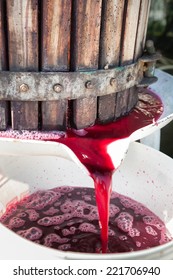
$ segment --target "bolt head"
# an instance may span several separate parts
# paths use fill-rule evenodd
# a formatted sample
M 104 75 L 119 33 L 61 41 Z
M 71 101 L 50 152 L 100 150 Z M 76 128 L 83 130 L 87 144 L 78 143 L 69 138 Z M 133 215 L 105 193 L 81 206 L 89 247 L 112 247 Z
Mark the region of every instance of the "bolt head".
M 116 81 L 116 79 L 115 78 L 111 78 L 110 81 L 110 85 L 113 86 L 115 85 Z
M 85 84 L 85 87 L 88 89 L 93 89 L 94 86 L 93 85 L 91 81 L 87 81 Z
M 126 81 L 129 82 L 133 79 L 133 76 L 130 72 L 127 76 Z
M 61 84 L 55 84 L 53 87 L 53 89 L 56 93 L 60 93 L 61 92 L 63 88 Z
M 20 92 L 27 92 L 29 90 L 29 86 L 28 85 L 23 83 L 22 85 L 21 83 L 19 90 L 20 88 Z

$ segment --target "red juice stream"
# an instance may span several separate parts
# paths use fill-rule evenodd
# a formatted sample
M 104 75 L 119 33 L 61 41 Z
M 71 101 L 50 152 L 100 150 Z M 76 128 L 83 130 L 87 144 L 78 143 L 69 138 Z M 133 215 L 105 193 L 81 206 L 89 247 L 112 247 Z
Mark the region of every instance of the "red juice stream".
M 110 197 L 112 185 L 112 174 L 115 170 L 111 157 L 107 152 L 108 145 L 117 140 L 129 137 L 134 131 L 151 123 L 159 118 L 163 109 L 161 101 L 154 95 L 150 95 L 146 93 L 141 95 L 141 99 L 139 98 L 138 106 L 128 116 L 124 117 L 113 123 L 105 125 L 96 125 L 80 131 L 68 130 L 66 138 L 59 139 L 58 142 L 64 143 L 66 145 L 75 153 L 82 163 L 88 170 L 94 181 L 96 195 L 96 199 L 99 215 L 101 232 L 102 248 L 102 252 L 106 254 L 108 241 L 108 231 L 109 213 Z
M 161 115 L 163 111 L 163 106 L 161 100 L 153 94 L 146 92 L 139 95 L 139 100 L 137 105 L 133 111 L 129 115 L 122 118 L 113 123 L 105 125 L 97 125 L 85 129 L 79 130 L 70 129 L 61 136 L 51 134 L 47 137 L 42 136 L 38 137 L 39 132 L 35 133 L 31 132 L 29 137 L 27 132 L 25 135 L 17 133 L 17 137 L 12 133 L 11 137 L 25 139 L 35 139 L 47 141 L 52 141 L 62 143 L 69 147 L 74 152 L 81 162 L 88 170 L 95 183 L 95 190 L 101 230 L 102 250 L 103 253 L 107 252 L 108 236 L 109 208 L 112 183 L 112 174 L 115 170 L 111 157 L 107 152 L 108 145 L 117 140 L 123 139 L 128 137 L 135 131 L 156 121 Z M 0 137 L 9 137 L 7 132 L 1 132 Z

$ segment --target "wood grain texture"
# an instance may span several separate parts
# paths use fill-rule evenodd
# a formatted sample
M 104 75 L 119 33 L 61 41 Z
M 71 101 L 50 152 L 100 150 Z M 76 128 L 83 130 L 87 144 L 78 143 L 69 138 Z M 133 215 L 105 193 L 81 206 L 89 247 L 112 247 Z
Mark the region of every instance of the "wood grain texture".
M 150 0 L 141 0 L 140 10 L 139 15 L 138 26 L 137 31 L 136 42 L 134 56 L 134 61 L 136 61 L 142 54 L 144 50 L 145 45 L 146 33 L 146 27 L 148 24 L 148 16 L 149 12 Z
M 107 123 L 113 121 L 115 118 L 116 99 L 116 93 L 114 94 L 112 94 L 105 96 L 98 97 L 98 103 L 97 114 L 99 123 Z
M 122 91 L 117 93 L 116 100 L 115 118 L 116 119 L 126 114 L 127 113 L 127 109 L 129 96 L 129 89 Z
M 101 28 L 100 45 L 100 49 L 99 66 L 102 70 L 104 67 L 108 68 L 115 67 L 119 65 L 120 48 L 122 29 L 122 25 L 124 6 L 124 0 L 103 0 L 102 5 L 102 17 Z
M 147 30 L 149 13 L 150 8 L 151 0 L 141 0 L 139 15 L 138 22 L 137 32 L 136 37 L 136 41 L 134 55 L 133 61 L 137 61 L 139 57 L 141 57 L 144 51 L 145 47 L 146 34 Z M 128 109 L 129 111 L 134 107 L 138 100 L 138 88 L 136 87 L 132 87 L 129 91 Z
M 42 25 L 41 46 L 42 52 L 41 67 L 42 71 L 68 71 L 70 68 L 70 40 L 71 18 L 71 0 L 43 0 L 42 7 Z M 50 102 L 42 102 L 42 129 L 54 129 L 65 130 L 67 123 L 67 119 L 68 101 L 64 99 L 65 100 L 60 101 Z
M 4 19 L 5 10 L 4 1 L 1 0 L 0 3 L 0 71 L 5 70 L 7 70 L 7 64 L 6 49 L 5 32 L 4 26 L 5 24 L 5 17 Z M 7 128 L 8 122 L 8 102 L 4 101 L 1 101 L 0 104 L 0 130 L 4 130 Z
M 70 59 L 70 39 L 71 17 L 71 0 L 43 0 L 42 3 L 42 25 L 41 23 L 42 29 L 42 50 L 41 54 L 42 58 L 42 71 L 69 71 L 70 65 L 69 61 Z
M 134 56 L 136 43 L 138 34 L 137 35 L 138 26 L 140 11 L 141 4 L 141 0 L 126 0 L 125 3 L 124 14 L 122 42 L 121 51 L 120 65 L 125 65 L 130 64 L 134 62 Z M 134 88 L 128 89 L 117 94 L 116 105 L 116 112 L 115 117 L 117 118 L 125 114 L 131 110 L 135 105 L 137 101 L 137 91 L 135 87 Z M 141 39 L 144 35 L 144 31 L 143 34 L 139 34 Z
M 126 3 L 126 11 L 124 15 L 124 32 L 122 41 L 121 60 L 121 65 L 125 65 L 130 64 L 133 62 L 135 47 L 136 38 L 139 14 L 141 0 L 127 0 Z
M 14 71 L 38 71 L 38 0 L 7 0 L 7 5 L 8 35 L 9 57 L 9 70 Z M 12 129 L 38 129 L 38 102 L 11 102 L 11 109 Z
M 68 102 L 65 98 L 64 100 L 56 101 L 46 101 L 41 103 L 42 121 L 42 129 L 45 130 L 65 130 L 67 127 L 67 118 Z
M 73 57 L 71 57 L 72 65 L 73 70 L 84 70 L 89 69 L 89 70 L 98 68 L 99 43 L 100 36 L 101 14 L 101 8 L 102 0 L 74 0 L 73 13 L 73 31 L 72 29 L 73 54 L 72 52 Z
M 146 35 L 147 35 L 148 22 L 150 10 L 151 4 L 151 0 L 148 0 L 147 14 L 146 19 L 145 25 L 144 36 L 144 42 L 143 40 L 144 48 L 145 48 Z
M 102 0 L 88 0 L 84 1 L 80 0 L 75 0 L 73 8 L 72 37 L 71 65 L 71 69 L 74 71 L 81 70 L 92 70 L 98 68 L 99 50 L 100 27 L 101 23 L 101 10 Z M 90 98 L 85 98 L 76 100 L 72 102 L 72 106 L 73 124 L 78 129 L 86 127 L 94 124 L 96 119 L 97 113 L 97 97 L 92 97 Z M 87 89 L 90 91 L 93 89 Z
M 138 89 L 135 85 L 133 88 L 132 86 L 129 90 L 129 95 L 128 100 L 127 111 L 129 112 L 134 108 L 138 101 Z
M 124 6 L 124 1 L 120 0 L 103 0 L 102 5 L 102 17 L 101 28 L 100 47 L 99 66 L 102 70 L 104 68 L 108 69 L 112 67 L 115 67 L 119 65 L 120 48 L 122 29 L 122 25 Z M 98 97 L 98 117 L 99 121 L 103 123 L 114 120 L 115 114 L 116 98 L 116 94 L 113 94 L 109 96 Z

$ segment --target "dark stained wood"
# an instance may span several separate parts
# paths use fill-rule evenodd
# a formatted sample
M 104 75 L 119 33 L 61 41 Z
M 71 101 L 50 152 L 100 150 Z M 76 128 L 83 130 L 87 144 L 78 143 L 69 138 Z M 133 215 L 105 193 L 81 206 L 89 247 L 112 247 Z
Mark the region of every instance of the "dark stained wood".
M 115 115 L 115 119 L 120 117 L 126 114 L 127 112 L 127 107 L 129 96 L 129 89 L 123 91 L 122 92 L 118 92 L 116 98 L 116 104 Z
M 0 130 L 5 130 L 7 129 L 9 117 L 8 112 L 8 102 L 4 101 L 0 101 Z
M 102 5 L 102 22 L 101 29 L 100 48 L 99 67 L 106 70 L 112 67 L 115 67 L 119 65 L 120 49 L 121 37 L 122 29 L 122 25 L 124 6 L 124 1 L 120 0 L 103 0 Z M 116 98 L 116 93 L 109 96 L 98 97 L 98 117 L 99 121 L 104 123 L 110 121 L 114 120 L 115 114 Z
M 5 34 L 4 25 L 4 19 L 5 21 L 3 14 L 4 16 L 5 11 L 4 6 L 4 1 L 1 0 L 0 3 L 0 71 L 5 70 L 7 70 L 6 50 Z M 4 130 L 7 128 L 8 122 L 8 102 L 4 101 L 1 101 L 0 104 L 0 130 Z
M 85 0 L 87 1 L 79 0 L 75 0 L 73 8 L 74 16 L 72 24 L 72 40 L 71 63 L 71 68 L 73 71 L 84 70 L 92 70 L 98 68 L 99 48 L 100 27 L 101 23 L 101 8 L 102 0 Z M 89 98 L 78 99 L 72 102 L 72 106 L 73 124 L 78 129 L 94 124 L 96 119 L 97 113 L 97 101 L 96 97 L 91 97 Z M 88 89 L 88 91 L 92 91 L 92 89 Z
M 77 101 L 72 101 L 73 103 L 73 121 L 72 125 L 74 125 L 79 129 L 83 128 L 91 124 L 91 125 L 94 124 L 96 117 L 96 101 L 95 99 L 90 97 L 91 98 L 84 98 L 75 100 Z
M 65 100 L 55 101 L 46 101 L 41 103 L 42 109 L 41 108 L 42 116 L 42 129 L 47 130 L 65 130 L 67 126 L 67 116 L 68 104 L 68 100 L 64 99 Z
M 42 71 L 68 71 L 70 67 L 70 40 L 71 18 L 71 0 L 43 0 L 42 7 L 42 34 L 41 38 L 42 50 L 42 54 L 41 67 Z M 66 128 L 67 120 L 68 101 L 64 99 L 65 100 L 60 101 L 50 102 L 42 102 L 42 129 L 57 129 L 61 130 Z
M 118 92 L 117 94 L 116 105 L 115 114 L 115 118 L 118 118 L 122 116 L 127 114 L 128 113 L 133 109 L 136 104 L 138 100 L 138 89 L 136 87 L 132 87 L 129 89 L 127 89 L 121 92 Z
M 138 89 L 135 85 L 133 88 L 132 86 L 129 90 L 129 94 L 127 108 L 127 112 L 129 112 L 134 108 L 137 103 L 138 99 Z
M 38 0 L 7 0 L 7 5 L 8 35 L 9 57 L 9 70 L 14 71 L 38 71 Z M 38 102 L 23 102 L 11 102 L 11 109 L 12 129 L 38 129 Z
M 98 121 L 102 123 L 106 123 L 114 120 L 115 114 L 115 107 L 116 94 L 109 94 L 111 95 L 103 96 L 99 97 L 98 100 Z

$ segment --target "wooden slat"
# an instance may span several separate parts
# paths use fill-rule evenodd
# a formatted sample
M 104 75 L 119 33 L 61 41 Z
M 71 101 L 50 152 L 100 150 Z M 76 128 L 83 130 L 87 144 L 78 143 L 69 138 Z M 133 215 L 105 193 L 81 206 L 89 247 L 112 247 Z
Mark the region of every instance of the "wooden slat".
M 120 49 L 121 38 L 122 28 L 123 13 L 124 7 L 124 1 L 120 0 L 103 0 L 102 7 L 102 21 L 101 30 L 100 47 L 100 51 L 99 66 L 101 69 L 106 68 L 105 70 L 119 65 Z M 111 121 L 115 118 L 116 94 L 112 94 L 114 95 L 99 97 L 98 100 L 98 118 L 100 122 L 106 122 Z
M 116 99 L 116 94 L 110 94 L 110 95 L 98 97 L 98 107 L 97 111 L 98 121 L 101 123 L 105 123 L 113 121 L 115 117 Z
M 71 0 L 43 0 L 42 7 L 42 34 L 41 38 L 42 50 L 42 58 L 41 65 L 42 71 L 68 71 L 70 67 L 70 61 L 69 63 L 70 53 L 70 39 L 71 17 Z M 42 129 L 57 129 L 61 130 L 66 128 L 67 120 L 67 100 L 61 100 L 63 101 L 49 102 L 42 102 Z
M 145 26 L 144 37 L 143 46 L 145 47 L 146 36 L 147 34 L 148 22 L 150 10 L 151 4 L 151 0 L 148 0 L 147 14 L 146 19 Z
M 72 23 L 72 41 L 71 64 L 71 69 L 75 71 L 79 70 L 96 69 L 98 68 L 99 48 L 100 27 L 101 21 L 101 8 L 102 0 L 85 0 L 87 1 L 79 0 L 75 0 L 73 8 L 74 16 Z M 97 99 L 94 97 L 90 98 L 80 99 L 73 101 L 72 107 L 73 121 L 73 125 L 78 129 L 94 124 L 96 119 L 97 111 Z M 88 89 L 89 92 L 93 89 Z
M 43 0 L 42 3 L 42 40 L 41 38 L 42 44 L 42 71 L 69 71 L 70 67 L 69 58 L 70 60 L 70 39 L 71 17 L 71 0 Z
M 7 68 L 6 51 L 5 32 L 4 27 L 4 15 L 5 11 L 4 6 L 4 1 L 1 0 L 0 3 L 0 70 L 6 70 Z
M 138 88 L 135 86 L 129 89 L 129 94 L 127 108 L 127 112 L 129 112 L 134 108 L 137 103 L 138 99 Z
M 7 70 L 6 50 L 5 34 L 4 25 L 4 16 L 3 16 L 5 12 L 4 1 L 1 0 L 0 3 L 0 71 L 3 70 Z M 8 122 L 8 102 L 2 101 L 0 103 L 0 130 L 4 130 L 7 128 Z
M 119 65 L 120 47 L 121 34 L 122 30 L 122 25 L 124 6 L 124 0 L 103 0 L 102 7 L 102 19 L 101 30 L 100 47 L 100 51 L 99 66 L 102 70 L 104 67 L 108 68 L 115 67 Z
M 68 102 L 65 98 L 64 100 L 56 101 L 46 101 L 41 103 L 42 121 L 42 125 L 41 125 L 43 130 L 65 130 L 67 126 L 67 118 Z
M 149 8 L 150 4 L 150 0 L 141 0 L 141 3 L 139 16 L 137 32 L 136 41 L 134 56 L 134 60 L 136 61 L 142 54 L 144 49 L 145 43 L 146 32 L 146 28 L 148 21 Z
M 139 15 L 140 12 L 141 0 L 127 0 L 126 2 L 125 0 L 124 19 L 123 33 L 121 51 L 120 65 L 125 65 L 133 63 L 134 59 L 135 46 L 136 42 L 137 31 Z M 137 101 L 137 92 L 135 87 L 118 93 L 117 95 L 116 106 L 116 112 L 115 117 L 117 118 L 131 110 Z M 143 36 L 143 34 L 140 35 Z
M 0 101 L 0 130 L 6 130 L 6 129 L 8 125 L 8 118 L 9 120 L 8 115 L 8 102 L 4 101 Z
M 7 18 L 8 22 L 8 32 L 9 60 L 9 69 L 12 71 L 38 71 L 38 0 L 7 0 L 7 10 L 8 14 Z M 38 102 L 11 102 L 11 107 L 12 129 L 38 129 Z
M 137 61 L 138 58 L 142 56 L 145 47 L 146 31 L 147 29 L 149 12 L 151 0 L 141 0 L 139 15 L 137 31 L 136 38 L 136 42 L 135 46 L 134 55 L 133 61 Z M 138 90 L 136 87 L 132 87 L 129 91 L 128 107 L 128 111 L 129 111 L 134 107 L 137 102 L 138 98 Z
M 125 113 L 126 115 L 127 109 L 127 105 L 129 97 L 129 89 L 125 90 L 121 92 L 118 92 L 116 100 L 115 118 L 118 118 L 124 115 Z
M 121 65 L 126 65 L 132 63 L 133 61 L 135 47 L 136 37 L 138 22 L 139 13 L 140 5 L 141 0 L 128 0 L 127 3 L 126 9 L 127 9 L 125 16 L 124 24 L 124 31 L 122 43 L 121 63 Z

